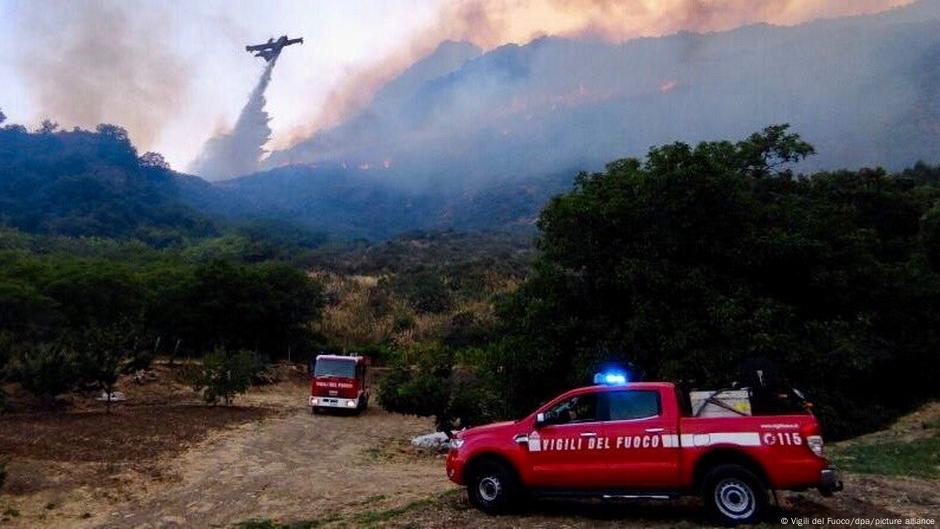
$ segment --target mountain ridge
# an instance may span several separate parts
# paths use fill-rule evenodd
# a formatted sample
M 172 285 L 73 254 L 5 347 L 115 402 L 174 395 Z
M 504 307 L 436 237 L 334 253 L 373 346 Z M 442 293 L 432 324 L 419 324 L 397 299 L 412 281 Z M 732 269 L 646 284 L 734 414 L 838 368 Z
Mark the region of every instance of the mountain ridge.
M 644 154 L 649 146 L 679 139 L 690 142 L 737 136 L 775 122 L 789 122 L 823 153 L 805 166 L 811 169 L 881 165 L 896 169 L 935 154 L 933 146 L 940 138 L 918 139 L 933 129 L 903 122 L 914 107 L 903 108 L 908 100 L 929 101 L 935 86 L 915 86 L 938 67 L 933 65 L 934 49 L 940 46 L 940 8 L 937 3 L 921 2 L 878 14 L 818 20 L 795 26 L 753 25 L 707 34 L 684 32 L 611 44 L 595 40 L 543 37 L 523 45 L 507 44 L 465 61 L 459 68 L 423 83 L 395 108 L 385 108 L 380 98 L 362 114 L 375 118 L 367 128 L 344 125 L 325 131 L 287 151 L 273 152 L 267 164 L 339 162 L 376 166 L 387 160 L 402 170 L 402 186 L 441 185 L 447 174 L 473 169 L 465 178 L 451 178 L 447 185 L 463 188 L 466 183 L 519 177 L 528 178 L 561 165 L 598 170 L 606 160 Z M 893 115 L 871 108 L 867 101 L 880 100 L 892 106 Z M 814 64 L 803 57 L 820 56 Z M 900 130 L 881 134 L 886 127 Z

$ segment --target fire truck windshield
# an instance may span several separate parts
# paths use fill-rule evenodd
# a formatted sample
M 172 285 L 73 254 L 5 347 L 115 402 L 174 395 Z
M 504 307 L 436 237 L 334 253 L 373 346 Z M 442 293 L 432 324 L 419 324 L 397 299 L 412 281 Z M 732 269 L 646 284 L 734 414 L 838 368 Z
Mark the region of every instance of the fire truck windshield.
M 320 358 L 316 360 L 314 375 L 317 377 L 326 377 L 330 376 L 348 378 L 355 378 L 355 372 L 356 362 L 352 360 Z

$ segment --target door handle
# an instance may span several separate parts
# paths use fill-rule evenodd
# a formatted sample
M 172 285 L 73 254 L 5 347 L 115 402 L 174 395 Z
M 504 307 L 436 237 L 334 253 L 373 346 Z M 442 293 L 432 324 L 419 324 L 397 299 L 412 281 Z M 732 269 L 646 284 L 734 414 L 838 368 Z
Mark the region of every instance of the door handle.
M 596 437 L 596 432 L 584 432 L 579 435 L 582 437 Z
M 647 433 L 659 433 L 664 432 L 665 428 L 648 428 L 644 431 Z

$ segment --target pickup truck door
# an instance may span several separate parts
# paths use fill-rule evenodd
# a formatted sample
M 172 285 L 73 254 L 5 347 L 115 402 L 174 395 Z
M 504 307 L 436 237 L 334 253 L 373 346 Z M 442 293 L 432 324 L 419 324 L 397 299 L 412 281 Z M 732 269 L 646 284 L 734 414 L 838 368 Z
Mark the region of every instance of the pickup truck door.
M 673 489 L 677 487 L 679 475 L 678 418 L 664 411 L 662 392 L 652 389 L 635 390 L 624 388 L 613 388 L 602 393 L 599 405 L 606 413 L 597 429 L 597 436 L 603 439 L 606 448 L 602 452 L 606 460 L 605 471 L 600 475 L 603 487 L 645 491 Z
M 597 392 L 574 396 L 555 405 L 544 413 L 555 422 L 536 429 L 528 435 L 528 448 L 527 459 L 529 474 L 532 478 L 529 486 L 537 488 L 563 488 L 567 489 L 590 488 L 600 467 L 600 461 L 595 450 L 589 450 L 588 446 L 596 443 L 600 421 L 598 404 L 599 400 Z

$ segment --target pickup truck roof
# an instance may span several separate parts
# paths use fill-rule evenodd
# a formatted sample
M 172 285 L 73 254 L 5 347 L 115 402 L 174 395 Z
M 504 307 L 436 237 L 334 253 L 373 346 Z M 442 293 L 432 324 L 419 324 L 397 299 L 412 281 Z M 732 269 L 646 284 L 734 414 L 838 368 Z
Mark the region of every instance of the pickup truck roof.
M 608 391 L 620 389 L 641 390 L 670 391 L 675 391 L 675 384 L 666 382 L 633 382 L 621 385 L 595 385 L 582 387 L 573 389 L 559 395 L 551 400 L 553 401 L 577 395 L 602 391 Z

